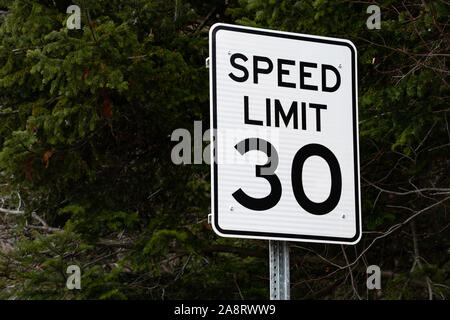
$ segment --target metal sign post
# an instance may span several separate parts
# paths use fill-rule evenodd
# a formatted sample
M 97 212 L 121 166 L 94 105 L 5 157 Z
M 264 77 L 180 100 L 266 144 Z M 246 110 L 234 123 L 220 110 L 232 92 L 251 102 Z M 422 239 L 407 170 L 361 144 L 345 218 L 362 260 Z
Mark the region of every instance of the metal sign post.
M 290 300 L 290 281 L 289 258 L 289 249 L 287 241 L 281 241 L 269 240 L 270 278 L 270 300 Z

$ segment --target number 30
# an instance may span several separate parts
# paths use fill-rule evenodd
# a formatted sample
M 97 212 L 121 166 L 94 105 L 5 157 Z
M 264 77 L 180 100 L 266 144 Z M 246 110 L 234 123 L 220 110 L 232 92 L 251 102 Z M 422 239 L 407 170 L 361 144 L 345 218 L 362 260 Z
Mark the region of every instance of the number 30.
M 291 174 L 292 187 L 296 200 L 303 209 L 312 214 L 319 215 L 325 215 L 332 211 L 338 204 L 341 196 L 342 188 L 342 179 L 340 167 L 337 159 L 333 153 L 323 145 L 317 144 L 308 144 L 298 150 L 294 157 L 292 165 Z M 261 211 L 267 210 L 275 206 L 281 198 L 282 192 L 281 182 L 277 175 L 274 173 L 278 165 L 279 158 L 276 150 L 268 141 L 258 138 L 248 138 L 238 143 L 235 147 L 241 155 L 253 150 L 262 151 L 268 156 L 268 160 L 266 164 L 262 165 L 256 165 L 256 177 L 264 178 L 270 183 L 271 191 L 266 197 L 260 198 L 254 198 L 249 196 L 240 188 L 231 195 L 241 204 L 250 210 Z M 331 188 L 329 196 L 325 201 L 318 203 L 311 200 L 305 195 L 302 178 L 304 162 L 311 156 L 318 156 L 324 159 L 329 165 L 331 176 Z

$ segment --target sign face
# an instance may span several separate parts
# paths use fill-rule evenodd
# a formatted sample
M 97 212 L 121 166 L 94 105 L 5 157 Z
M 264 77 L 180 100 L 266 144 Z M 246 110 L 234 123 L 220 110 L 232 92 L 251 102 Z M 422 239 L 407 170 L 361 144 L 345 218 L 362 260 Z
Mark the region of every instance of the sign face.
M 210 31 L 210 77 L 212 147 L 212 223 L 214 231 L 221 236 L 258 239 L 353 244 L 359 241 L 361 233 L 358 136 L 356 49 L 349 40 L 338 39 L 222 24 L 215 24 Z

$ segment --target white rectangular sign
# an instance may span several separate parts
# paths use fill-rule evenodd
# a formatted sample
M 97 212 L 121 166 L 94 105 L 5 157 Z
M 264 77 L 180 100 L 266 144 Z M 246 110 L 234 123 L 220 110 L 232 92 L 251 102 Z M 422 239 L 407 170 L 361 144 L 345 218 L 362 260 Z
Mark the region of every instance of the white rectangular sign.
M 222 24 L 215 24 L 210 31 L 210 63 L 211 127 L 213 131 L 212 198 L 213 230 L 221 236 L 258 239 L 353 244 L 359 241 L 361 233 L 357 97 L 356 47 L 347 40 Z

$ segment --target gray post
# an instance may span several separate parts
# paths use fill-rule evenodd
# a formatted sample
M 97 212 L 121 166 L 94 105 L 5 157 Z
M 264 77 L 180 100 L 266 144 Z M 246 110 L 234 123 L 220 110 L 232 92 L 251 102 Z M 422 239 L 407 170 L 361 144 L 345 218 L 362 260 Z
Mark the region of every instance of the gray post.
M 270 300 L 290 300 L 290 281 L 289 258 L 289 249 L 287 241 L 279 241 L 269 240 L 270 278 Z

